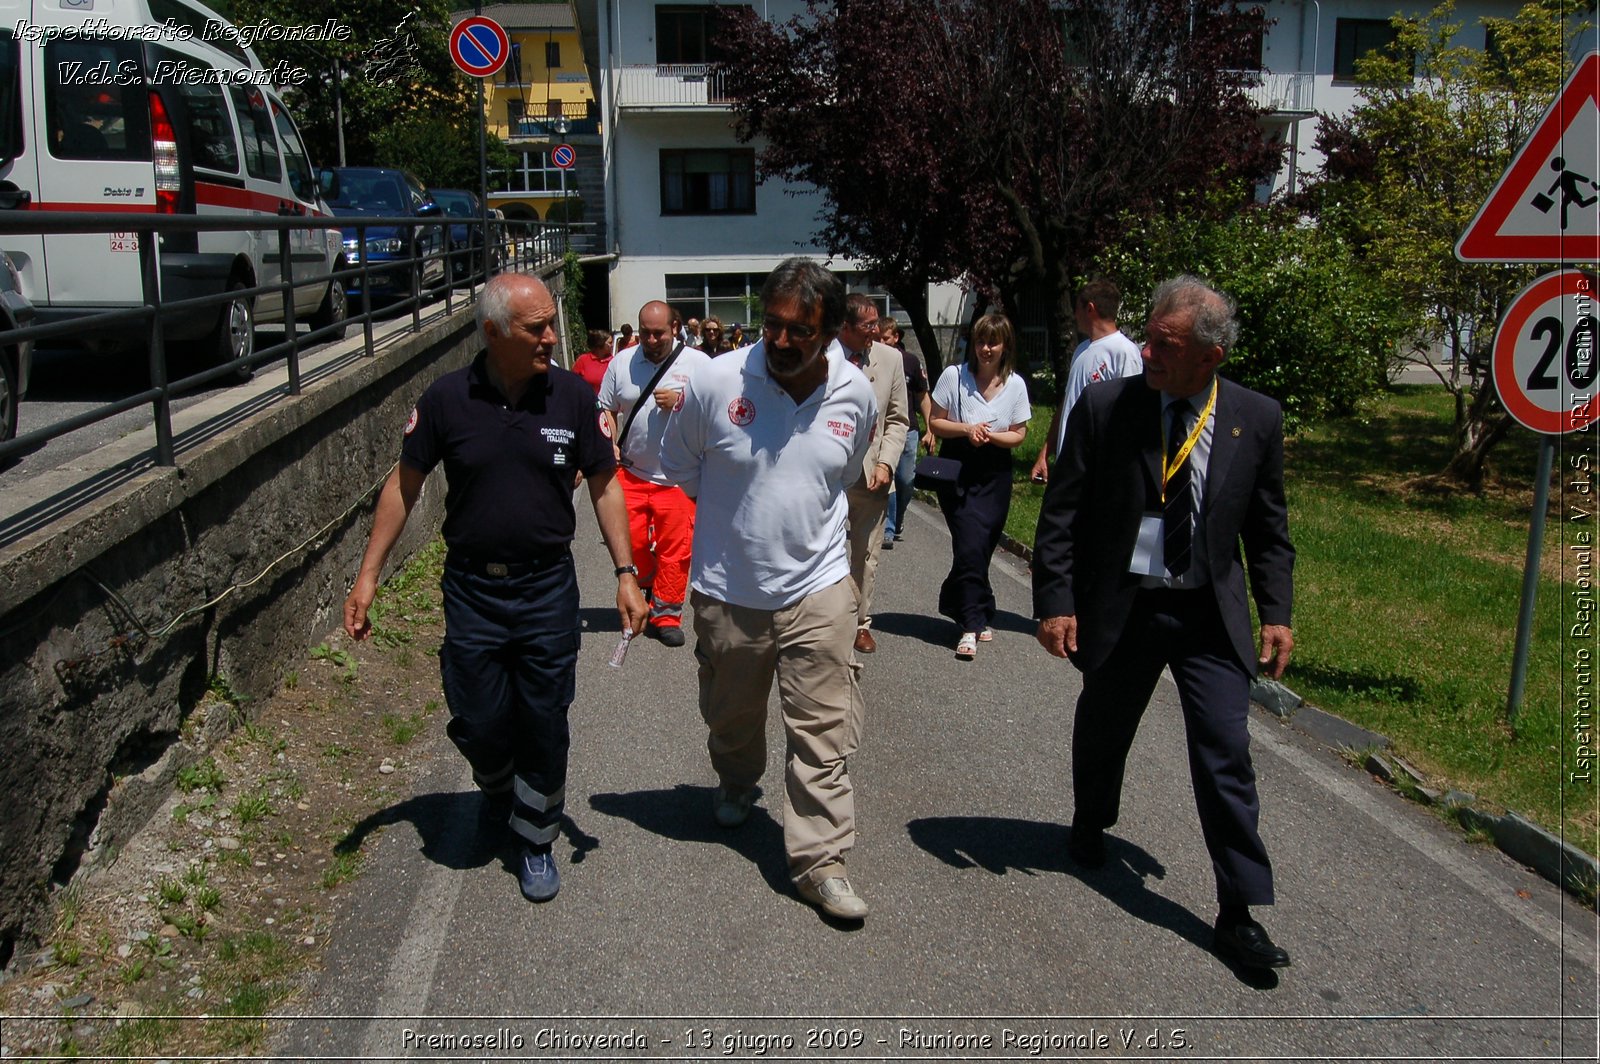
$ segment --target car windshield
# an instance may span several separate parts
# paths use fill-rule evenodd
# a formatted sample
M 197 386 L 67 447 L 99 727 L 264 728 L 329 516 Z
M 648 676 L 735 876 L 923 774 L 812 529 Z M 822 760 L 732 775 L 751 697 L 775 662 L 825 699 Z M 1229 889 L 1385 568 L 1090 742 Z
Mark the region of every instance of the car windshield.
M 329 205 L 335 207 L 358 208 L 388 215 L 398 215 L 407 213 L 404 204 L 405 200 L 398 182 L 384 175 L 340 174 L 338 197 L 329 200 Z
M 433 197 L 444 209 L 445 213 L 450 217 L 465 218 L 476 217 L 477 212 L 471 199 L 465 196 L 455 194 L 435 192 Z

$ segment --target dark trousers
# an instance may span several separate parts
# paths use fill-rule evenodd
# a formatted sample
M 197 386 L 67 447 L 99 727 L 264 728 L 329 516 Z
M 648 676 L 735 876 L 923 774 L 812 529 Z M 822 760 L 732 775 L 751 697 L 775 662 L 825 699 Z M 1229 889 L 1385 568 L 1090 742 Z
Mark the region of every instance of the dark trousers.
M 494 578 L 447 567 L 442 581 L 446 632 L 439 654 L 444 692 L 451 716 L 446 733 L 472 766 L 475 783 L 488 794 L 512 794 L 511 828 L 534 846 L 547 847 L 558 835 L 564 802 L 569 739 L 567 712 L 575 694 L 575 674 L 578 646 L 578 589 L 571 555 L 562 555 L 541 568 L 514 576 Z
M 995 615 L 996 603 L 989 577 L 990 562 L 1003 532 L 1011 501 L 1011 479 L 1009 464 L 997 475 L 939 490 L 939 502 L 952 539 L 952 566 L 939 591 L 938 611 L 958 623 L 963 632 L 980 632 L 990 625 Z
M 1084 675 L 1073 734 L 1074 828 L 1107 828 L 1117 822 L 1126 760 L 1139 722 L 1165 666 L 1170 666 L 1178 688 L 1187 738 L 1189 768 L 1204 838 L 1213 866 L 1221 904 L 1271 904 L 1274 898 L 1270 863 L 1258 831 L 1259 806 L 1247 727 L 1250 676 L 1231 647 L 1211 588 L 1187 591 L 1141 590 L 1118 644 L 1104 664 Z

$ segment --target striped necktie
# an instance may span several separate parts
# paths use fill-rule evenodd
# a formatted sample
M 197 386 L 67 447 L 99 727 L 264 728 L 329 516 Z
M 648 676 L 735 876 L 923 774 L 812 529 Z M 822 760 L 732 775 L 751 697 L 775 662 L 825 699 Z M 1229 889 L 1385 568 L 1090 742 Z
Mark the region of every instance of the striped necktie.
M 1163 514 L 1164 533 L 1163 556 L 1168 574 L 1178 578 L 1188 571 L 1191 561 L 1191 528 L 1193 513 L 1193 503 L 1191 487 L 1192 452 L 1167 481 Z M 1187 399 L 1172 403 L 1167 446 L 1167 462 L 1169 467 L 1185 443 L 1190 431 L 1186 417 L 1191 408 Z

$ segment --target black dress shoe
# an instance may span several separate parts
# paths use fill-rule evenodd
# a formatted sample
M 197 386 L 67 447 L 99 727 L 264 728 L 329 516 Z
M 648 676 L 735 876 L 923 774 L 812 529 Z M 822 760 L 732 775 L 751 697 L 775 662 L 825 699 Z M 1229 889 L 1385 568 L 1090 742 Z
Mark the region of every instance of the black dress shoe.
M 1247 968 L 1284 968 L 1292 965 L 1287 951 L 1274 944 L 1265 929 L 1253 920 L 1225 921 L 1220 918 L 1215 928 L 1214 946 L 1219 955 L 1225 959 Z
M 1092 869 L 1102 867 L 1106 861 L 1104 831 L 1100 829 L 1080 828 L 1074 825 L 1067 847 L 1069 856 L 1081 867 Z

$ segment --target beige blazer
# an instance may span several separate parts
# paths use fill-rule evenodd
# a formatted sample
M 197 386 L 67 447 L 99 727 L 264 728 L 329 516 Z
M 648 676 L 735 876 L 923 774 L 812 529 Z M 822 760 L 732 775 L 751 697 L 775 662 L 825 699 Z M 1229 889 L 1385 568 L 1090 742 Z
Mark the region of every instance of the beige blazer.
M 909 402 L 904 373 L 904 362 L 899 350 L 874 340 L 861 367 L 872 386 L 877 404 L 878 414 L 871 443 L 867 450 L 857 485 L 859 489 L 874 465 L 881 462 L 892 470 L 898 465 L 910 424 Z

